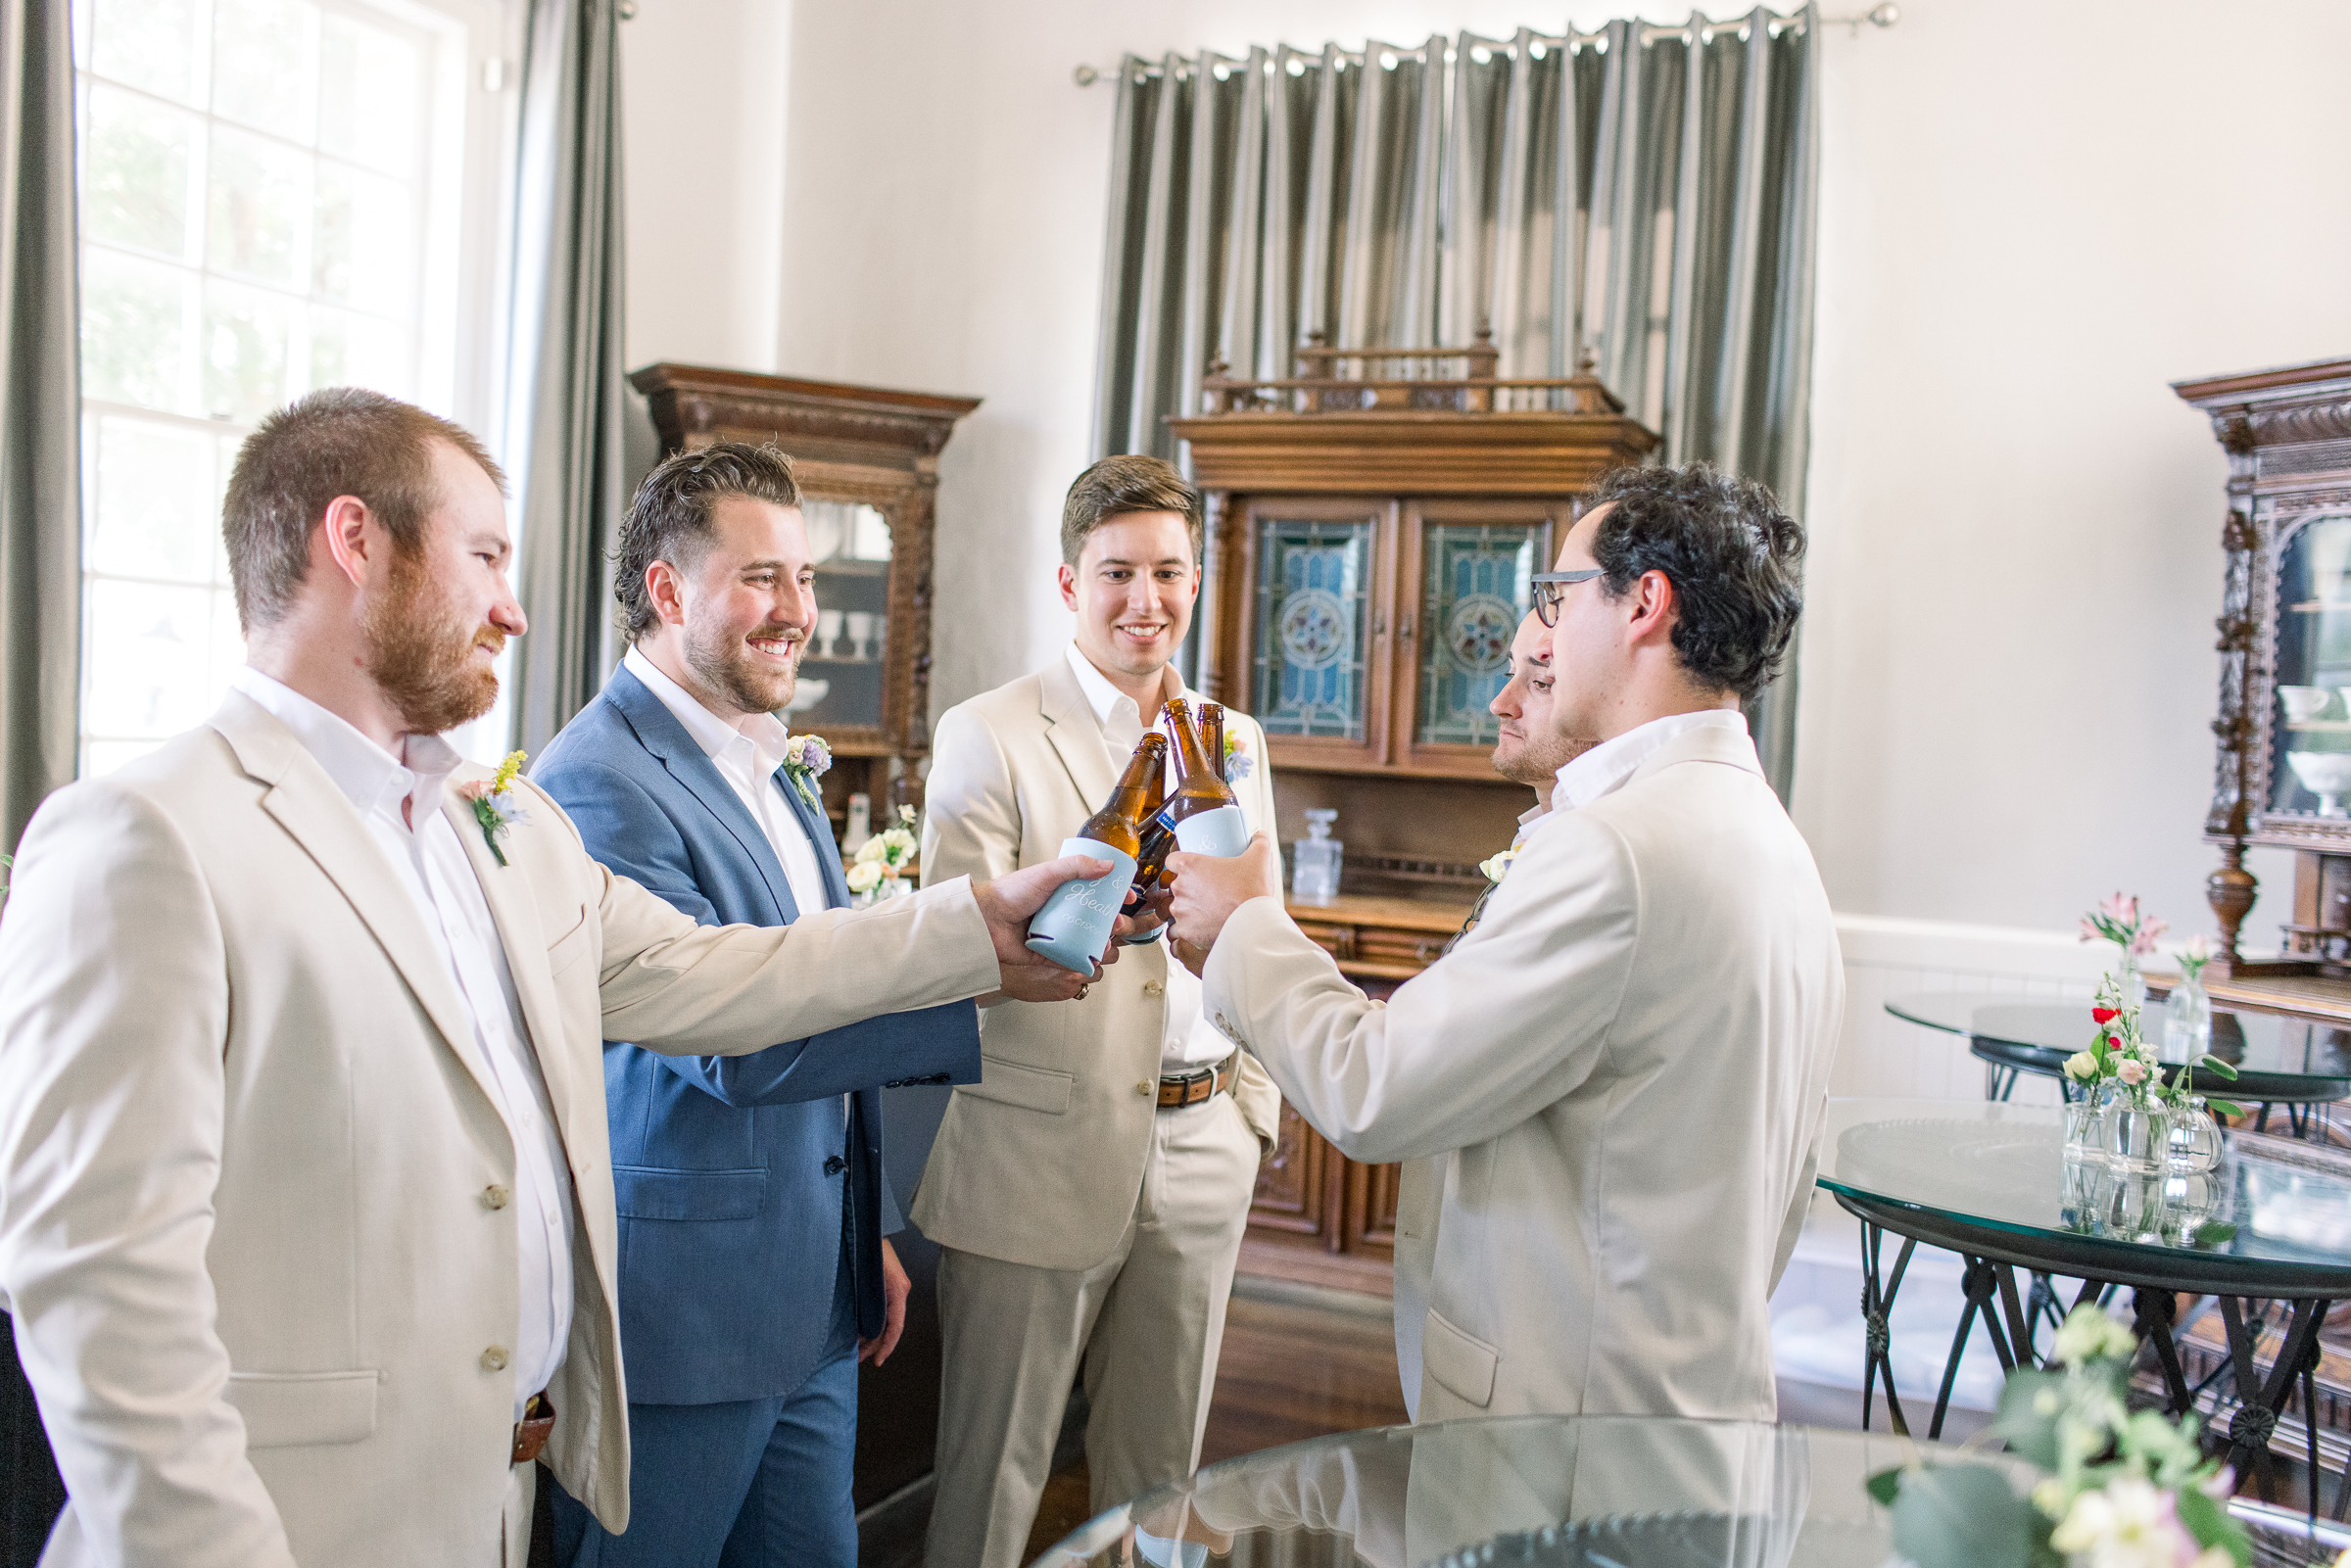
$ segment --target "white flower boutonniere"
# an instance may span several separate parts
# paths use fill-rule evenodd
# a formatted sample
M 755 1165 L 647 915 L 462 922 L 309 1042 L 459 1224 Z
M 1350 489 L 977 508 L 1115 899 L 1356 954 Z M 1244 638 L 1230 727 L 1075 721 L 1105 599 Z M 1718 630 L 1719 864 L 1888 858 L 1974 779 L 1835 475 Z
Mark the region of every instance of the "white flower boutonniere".
M 1224 769 L 1227 782 L 1236 783 L 1248 778 L 1254 770 L 1254 761 L 1246 743 L 1236 730 L 1227 727 L 1224 736 Z
M 783 768 L 803 799 L 811 806 L 821 809 L 821 791 L 815 782 L 833 766 L 828 744 L 819 736 L 812 735 L 788 736 Z
M 1479 869 L 1492 883 L 1498 884 L 1503 880 L 1511 866 L 1521 852 L 1518 848 L 1511 848 L 1500 852 L 1480 863 Z
M 512 789 L 527 755 L 523 750 L 514 750 L 504 758 L 489 781 L 474 780 L 460 786 L 459 793 L 470 802 L 489 848 L 502 868 L 509 864 L 499 842 L 516 822 L 527 822 L 529 816 Z

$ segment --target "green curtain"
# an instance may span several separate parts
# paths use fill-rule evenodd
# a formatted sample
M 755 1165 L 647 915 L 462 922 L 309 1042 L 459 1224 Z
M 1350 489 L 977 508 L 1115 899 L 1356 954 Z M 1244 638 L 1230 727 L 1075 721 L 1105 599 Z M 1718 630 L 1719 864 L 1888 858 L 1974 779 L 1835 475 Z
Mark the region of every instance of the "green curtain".
M 1200 377 L 1213 356 L 1247 378 L 1293 375 L 1293 351 L 1315 334 L 1339 347 L 1467 346 L 1490 324 L 1506 378 L 1569 376 L 1585 351 L 1631 413 L 1663 436 L 1662 461 L 1701 460 L 1764 482 L 1801 518 L 1807 451 L 1818 120 L 1817 16 L 1811 8 L 1668 25 L 1621 20 L 1593 32 L 1434 35 L 1413 46 L 1253 47 L 1246 57 L 1126 58 L 1118 78 L 1093 451 L 1181 456 L 1164 419 L 1196 411 Z M 1766 770 L 1784 797 L 1793 772 L 1794 664 L 1749 713 Z
M 76 774 L 81 592 L 76 238 L 73 89 L 68 7 L 59 0 L 0 0 L 0 291 L 5 295 L 0 333 L 6 382 L 0 384 L 0 851 L 11 850 L 40 799 Z
M 621 133 L 615 0 L 532 0 L 523 75 L 505 453 L 518 494 L 519 596 L 532 626 L 513 647 L 513 743 L 535 755 L 600 689 L 621 654 L 611 592 L 610 554 L 625 502 Z

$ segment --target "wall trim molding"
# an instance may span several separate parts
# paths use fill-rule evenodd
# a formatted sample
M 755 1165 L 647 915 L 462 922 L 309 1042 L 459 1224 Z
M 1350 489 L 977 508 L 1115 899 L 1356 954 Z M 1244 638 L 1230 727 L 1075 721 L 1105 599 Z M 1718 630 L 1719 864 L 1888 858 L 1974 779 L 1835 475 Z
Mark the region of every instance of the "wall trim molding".
M 2077 931 L 1996 926 L 1839 913 L 1834 919 L 1847 965 L 1888 969 L 1928 970 L 2008 976 L 2026 974 L 2091 985 L 2111 967 L 2113 953 L 2109 944 L 2082 942 Z

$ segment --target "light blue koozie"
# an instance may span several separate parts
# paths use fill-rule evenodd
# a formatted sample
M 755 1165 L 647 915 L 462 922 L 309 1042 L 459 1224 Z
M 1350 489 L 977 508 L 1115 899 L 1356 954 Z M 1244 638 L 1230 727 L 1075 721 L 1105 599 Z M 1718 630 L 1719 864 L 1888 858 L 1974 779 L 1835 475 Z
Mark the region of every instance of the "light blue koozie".
M 1186 852 L 1227 858 L 1240 855 L 1248 849 L 1252 835 L 1243 812 L 1236 806 L 1226 806 L 1183 819 L 1176 825 L 1175 833 L 1179 847 Z
M 1107 947 L 1113 927 L 1137 869 L 1134 859 L 1122 851 L 1089 838 L 1075 837 L 1065 840 L 1059 852 L 1063 856 L 1080 854 L 1112 862 L 1115 870 L 1096 879 L 1073 879 L 1059 886 L 1032 921 L 1026 946 L 1064 968 L 1081 974 L 1092 974 L 1095 960 Z

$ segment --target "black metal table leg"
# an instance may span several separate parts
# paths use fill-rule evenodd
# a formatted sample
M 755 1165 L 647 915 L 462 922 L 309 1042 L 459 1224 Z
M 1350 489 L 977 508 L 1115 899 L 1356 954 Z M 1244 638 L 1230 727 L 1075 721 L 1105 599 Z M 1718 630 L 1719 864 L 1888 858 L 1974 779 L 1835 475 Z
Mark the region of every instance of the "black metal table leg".
M 1931 1442 L 1940 1439 L 1971 1328 L 1979 1311 L 2004 1375 L 2016 1366 L 1998 1321 L 1991 1306 L 1991 1297 L 2001 1287 L 2006 1268 L 1976 1257 L 1966 1257 L 1963 1278 L 1965 1301 L 1933 1414 L 1929 1437 Z M 2006 1277 L 2007 1295 L 2014 1297 L 2012 1274 Z
M 2266 1385 L 2259 1380 L 2254 1360 L 2257 1334 L 2248 1332 L 2237 1298 L 2222 1296 L 2220 1305 L 2234 1368 L 2240 1406 L 2230 1426 L 2230 1461 L 2242 1474 L 2255 1465 L 2262 1497 L 2269 1501 L 2276 1463 L 2269 1443 L 2298 1378 L 2307 1379 L 2317 1344 L 2317 1331 L 2328 1304 L 2319 1300 L 2294 1300 L 2282 1343 Z M 2319 1473 L 2314 1463 L 2309 1476 L 2310 1513 L 2317 1512 Z
M 2163 1370 L 2163 1387 L 2172 1404 L 2166 1412 L 2176 1420 L 2195 1406 L 2195 1396 L 2187 1391 L 2187 1371 L 2180 1365 L 2180 1343 L 2174 1326 L 2180 1318 L 2180 1298 L 2167 1290 L 2135 1290 L 2131 1293 L 2131 1331 L 2138 1336 L 2139 1344 L 2155 1346 L 2155 1361 Z
M 1890 1280 L 1882 1285 L 1878 1260 L 1884 1228 L 1872 1222 L 1863 1221 L 1861 1244 L 1864 1283 L 1861 1304 L 1866 1332 L 1863 1430 L 1869 1430 L 1874 1384 L 1882 1371 L 1891 1423 L 1896 1435 L 1909 1436 L 1909 1428 L 1898 1402 L 1891 1362 L 1891 1335 L 1889 1317 L 1893 1302 L 1917 1245 L 1914 1238 L 1905 1238 Z

